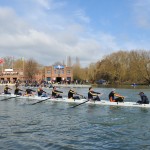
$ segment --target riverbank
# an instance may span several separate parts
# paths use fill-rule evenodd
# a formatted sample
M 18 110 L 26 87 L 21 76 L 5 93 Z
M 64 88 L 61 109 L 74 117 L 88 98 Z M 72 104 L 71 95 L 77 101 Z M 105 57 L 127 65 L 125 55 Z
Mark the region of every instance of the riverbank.
M 53 86 L 59 87 L 72 88 L 87 88 L 91 87 L 91 85 L 77 84 L 53 84 Z
M 110 84 L 106 85 L 98 84 L 100 85 L 94 84 L 92 84 L 93 87 L 106 88 L 114 88 L 127 89 L 150 89 L 150 86 L 148 85 L 138 85 L 134 86 L 130 85 L 122 85 Z
M 7 84 L 0 84 L 0 86 L 5 86 L 6 85 L 11 86 L 15 86 L 15 84 L 9 83 Z

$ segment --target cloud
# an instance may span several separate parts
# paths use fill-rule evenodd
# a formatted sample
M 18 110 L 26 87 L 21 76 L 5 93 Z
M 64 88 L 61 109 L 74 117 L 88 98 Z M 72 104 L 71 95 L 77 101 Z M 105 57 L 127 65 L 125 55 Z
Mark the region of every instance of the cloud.
M 66 59 L 66 56 L 70 56 L 74 61 L 77 56 L 79 58 L 82 66 L 86 66 L 92 62 L 95 62 L 101 58 L 106 54 L 110 53 L 119 48 L 115 37 L 107 33 L 100 32 L 96 33 L 91 33 L 91 30 L 86 26 L 90 24 L 90 19 L 83 10 L 79 9 L 76 11 L 72 11 L 73 16 L 67 15 L 62 13 L 62 7 L 66 8 L 66 3 L 54 3 L 54 1 L 42 0 L 32 0 L 32 5 L 36 6 L 34 7 L 29 4 L 32 9 L 27 8 L 27 5 L 24 5 L 22 12 L 20 15 L 17 10 L 12 7 L 0 7 L 0 48 L 1 56 L 14 56 L 15 58 L 24 57 L 27 59 L 32 57 L 40 63 L 44 65 L 49 65 L 53 64 L 58 61 L 64 62 L 62 61 Z
M 52 1 L 49 2 L 48 0 L 36 0 L 34 1 L 42 7 L 46 9 L 50 9 L 52 6 Z
M 148 0 L 140 1 L 142 0 L 136 0 L 135 2 L 134 0 L 133 11 L 136 23 L 139 27 L 144 28 L 150 28 L 150 16 L 149 18 L 150 11 L 149 6 L 150 8 L 150 1 Z
M 84 10 L 81 9 L 74 12 L 75 17 L 76 17 L 81 21 L 86 22 L 84 23 L 89 23 L 90 22 L 90 18 L 87 16 L 85 14 Z

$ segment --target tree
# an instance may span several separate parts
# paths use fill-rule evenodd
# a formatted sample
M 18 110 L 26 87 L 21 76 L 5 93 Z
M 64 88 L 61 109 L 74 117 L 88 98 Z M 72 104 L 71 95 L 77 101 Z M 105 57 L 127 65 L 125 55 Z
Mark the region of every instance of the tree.
M 8 57 L 4 57 L 4 63 L 3 67 L 6 69 L 10 69 L 11 68 L 12 69 L 13 68 L 13 64 L 14 58 L 12 57 L 6 56 Z
M 33 59 L 31 58 L 25 62 L 25 77 L 28 79 L 32 81 L 34 79 L 35 75 L 38 71 L 38 68 L 39 64 Z
M 145 83 L 150 84 L 150 53 L 149 51 L 145 51 L 143 50 L 141 51 L 137 52 L 139 53 L 134 53 L 134 58 L 136 62 L 137 75 L 138 74 L 139 74 L 141 78 L 141 79 L 145 81 Z
M 100 61 L 99 61 L 94 65 L 89 67 L 90 77 L 91 78 L 92 77 L 96 79 L 97 80 L 101 79 L 101 78 L 106 80 L 110 82 L 111 83 L 119 83 L 117 84 L 126 83 L 144 83 L 150 84 L 150 53 L 149 51 L 141 50 L 134 50 L 130 52 L 123 51 L 119 51 L 106 56 Z
M 72 68 L 73 68 L 73 76 L 75 80 L 80 80 L 81 70 L 80 66 L 75 64 L 74 64 Z
M 96 71 L 96 64 L 95 63 L 91 63 L 88 68 L 88 77 L 90 81 L 94 82 L 95 81 Z
M 18 59 L 14 61 L 14 68 L 17 69 L 23 69 L 24 68 L 23 64 L 24 66 L 24 63 L 22 59 Z

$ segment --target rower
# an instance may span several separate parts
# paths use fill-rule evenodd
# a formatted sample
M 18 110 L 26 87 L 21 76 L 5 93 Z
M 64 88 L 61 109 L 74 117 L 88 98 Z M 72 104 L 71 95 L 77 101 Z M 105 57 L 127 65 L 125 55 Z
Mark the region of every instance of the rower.
M 37 91 L 38 95 L 39 96 L 43 97 L 47 97 L 47 95 L 45 91 L 43 90 L 41 86 L 40 86 Z
M 13 90 L 7 86 L 9 85 L 5 85 L 4 92 L 4 94 L 12 94 L 8 91 L 11 90 Z
M 99 94 L 102 94 L 98 92 L 94 92 L 92 87 L 90 87 L 89 90 L 88 94 L 88 98 L 89 100 L 100 101 Z
M 79 95 L 74 89 L 70 89 L 68 93 L 68 99 L 80 99 L 80 97 L 78 96 L 74 96 L 74 94 Z
M 119 94 L 115 93 L 115 89 L 113 89 L 109 94 L 109 98 L 110 102 L 123 102 L 124 98 L 124 96 L 122 96 Z M 118 98 L 115 98 L 116 97 Z
M 56 90 L 56 87 L 54 85 L 52 92 L 52 97 L 57 98 L 61 98 L 63 97 L 59 94 L 64 92 Z
M 36 91 L 29 88 L 27 88 L 24 95 L 27 96 L 33 96 L 35 94 L 32 92 L 36 92 Z
M 141 92 L 137 95 L 140 95 L 141 100 L 137 101 L 137 103 L 142 104 L 149 104 L 149 102 L 148 97 L 143 93 L 145 92 Z
M 16 87 L 14 91 L 14 94 L 17 95 L 22 95 L 22 93 L 18 91 L 24 91 L 20 89 L 19 88 L 17 84 Z

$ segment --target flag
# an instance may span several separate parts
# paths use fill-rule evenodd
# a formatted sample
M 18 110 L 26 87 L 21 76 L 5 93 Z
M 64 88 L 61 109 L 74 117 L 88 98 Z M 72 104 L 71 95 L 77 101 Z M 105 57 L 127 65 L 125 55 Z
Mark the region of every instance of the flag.
M 4 63 L 4 59 L 2 58 L 0 58 L 0 64 L 3 64 Z

